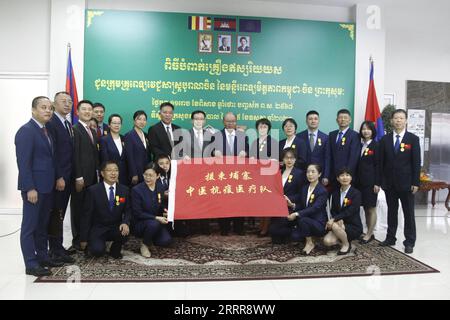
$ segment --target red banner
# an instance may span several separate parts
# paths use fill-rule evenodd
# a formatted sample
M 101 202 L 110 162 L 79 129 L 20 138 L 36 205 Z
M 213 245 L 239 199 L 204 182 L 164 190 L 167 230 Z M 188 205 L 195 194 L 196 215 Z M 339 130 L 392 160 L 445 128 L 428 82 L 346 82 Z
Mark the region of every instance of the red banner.
M 278 161 L 272 162 L 272 166 L 276 170 L 267 170 L 268 166 L 256 161 L 251 161 L 230 157 L 220 163 L 208 164 L 217 159 L 212 158 L 202 159 L 208 163 L 196 164 L 186 163 L 181 160 L 172 162 L 169 196 L 169 206 L 168 215 L 169 221 L 181 219 L 193 219 L 239 217 L 284 217 L 288 216 L 287 204 L 284 198 L 281 175 L 278 169 Z

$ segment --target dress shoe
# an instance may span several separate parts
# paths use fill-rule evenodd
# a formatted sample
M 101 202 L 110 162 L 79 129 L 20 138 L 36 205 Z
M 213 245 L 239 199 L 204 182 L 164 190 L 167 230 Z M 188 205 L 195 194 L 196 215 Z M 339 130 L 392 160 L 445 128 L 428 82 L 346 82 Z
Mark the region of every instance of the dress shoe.
M 387 240 L 386 238 L 386 240 L 380 243 L 379 242 L 379 246 L 384 247 L 390 246 L 394 246 L 395 245 L 395 241 Z
M 413 247 L 409 246 L 405 246 L 405 248 L 404 252 L 407 254 L 412 254 L 413 252 Z
M 50 270 L 49 270 L 46 268 L 40 267 L 42 266 L 36 266 L 38 267 L 27 269 L 26 270 L 26 274 L 28 275 L 32 275 L 38 277 L 46 276 L 50 276 L 51 274 Z
M 48 260 L 40 262 L 40 266 L 43 267 L 53 268 L 54 267 L 62 267 L 64 264 L 64 262 L 53 260 Z
M 359 243 L 362 244 L 367 244 L 374 240 L 375 240 L 375 238 L 373 234 L 368 240 L 366 240 L 362 238 L 360 239 Z
M 52 261 L 57 262 L 61 262 L 65 264 L 71 264 L 75 263 L 75 259 L 71 257 L 68 255 L 63 254 L 61 255 L 55 255 L 52 257 Z
M 110 252 L 109 255 L 114 259 L 119 260 L 123 258 L 123 255 L 119 252 Z
M 338 251 L 337 255 L 341 256 L 342 255 L 347 255 L 349 252 L 350 254 L 350 252 L 352 248 L 351 244 L 349 244 L 349 246 L 347 250 L 348 251 Z
M 142 256 L 146 258 L 150 258 L 151 257 L 151 253 L 148 247 L 148 246 L 143 243 L 142 243 L 140 248 L 140 252 Z

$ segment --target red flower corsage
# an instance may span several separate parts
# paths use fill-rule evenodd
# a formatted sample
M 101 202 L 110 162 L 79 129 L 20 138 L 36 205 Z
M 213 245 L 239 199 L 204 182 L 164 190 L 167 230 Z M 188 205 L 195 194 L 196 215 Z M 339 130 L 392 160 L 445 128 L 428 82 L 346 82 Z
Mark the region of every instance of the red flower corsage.
M 119 200 L 120 203 L 125 203 L 125 198 L 124 197 L 120 197 Z

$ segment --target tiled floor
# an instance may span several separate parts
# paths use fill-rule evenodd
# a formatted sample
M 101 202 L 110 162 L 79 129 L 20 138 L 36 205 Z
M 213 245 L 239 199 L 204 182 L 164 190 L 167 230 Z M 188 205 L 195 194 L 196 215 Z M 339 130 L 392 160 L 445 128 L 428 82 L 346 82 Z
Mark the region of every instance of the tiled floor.
M 435 208 L 421 206 L 416 209 L 416 216 L 418 239 L 413 257 L 441 271 L 441 273 L 411 275 L 313 279 L 290 280 L 244 281 L 209 282 L 147 283 L 89 283 L 85 284 L 75 283 L 47 284 L 33 283 L 34 277 L 24 275 L 24 268 L 19 245 L 19 233 L 0 238 L 0 250 L 2 258 L 0 264 L 0 299 L 200 299 L 337 299 L 450 299 L 450 215 L 440 202 Z M 20 227 L 21 215 L 0 214 L 0 236 L 16 231 Z M 380 217 L 377 235 L 377 239 L 384 239 L 385 217 Z M 403 237 L 399 232 L 397 249 L 402 250 L 401 241 Z

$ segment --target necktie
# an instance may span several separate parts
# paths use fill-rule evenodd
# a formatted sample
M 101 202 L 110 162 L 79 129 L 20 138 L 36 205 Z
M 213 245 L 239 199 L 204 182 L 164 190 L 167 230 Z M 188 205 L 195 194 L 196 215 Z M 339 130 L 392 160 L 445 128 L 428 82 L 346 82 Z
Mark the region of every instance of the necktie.
M 314 142 L 314 134 L 312 133 L 311 132 L 309 142 L 310 146 L 310 150 L 313 151 L 315 143 Z
M 173 148 L 174 145 L 173 141 L 170 131 L 170 127 L 168 126 L 166 126 L 166 130 L 170 143 Z
M 69 122 L 66 120 L 64 121 L 65 127 L 70 137 L 72 137 L 72 131 L 71 131 Z
M 202 130 L 198 130 L 197 133 L 197 138 L 200 149 L 201 150 L 203 146 L 203 134 Z
M 337 144 L 341 144 L 342 139 L 343 135 L 343 133 L 341 130 L 338 135 L 337 141 L 336 142 Z
M 99 139 L 102 135 L 102 132 L 100 127 L 97 127 L 97 136 Z
M 45 135 L 50 146 L 51 147 L 52 145 L 51 140 L 48 134 L 47 128 L 45 127 L 42 128 L 44 135 Z
M 109 194 L 109 201 L 110 211 L 112 211 L 114 207 L 114 187 L 112 186 L 110 186 L 109 191 L 110 189 Z
M 165 177 L 163 177 L 163 183 L 165 187 L 168 187 L 167 178 Z
M 396 152 L 397 154 L 400 148 L 400 135 L 397 134 L 396 137 L 396 141 L 394 147 L 395 154 Z
M 94 140 L 93 135 L 90 128 L 87 126 L 85 126 L 85 127 L 87 131 L 89 136 L 92 143 L 93 144 L 94 144 Z

